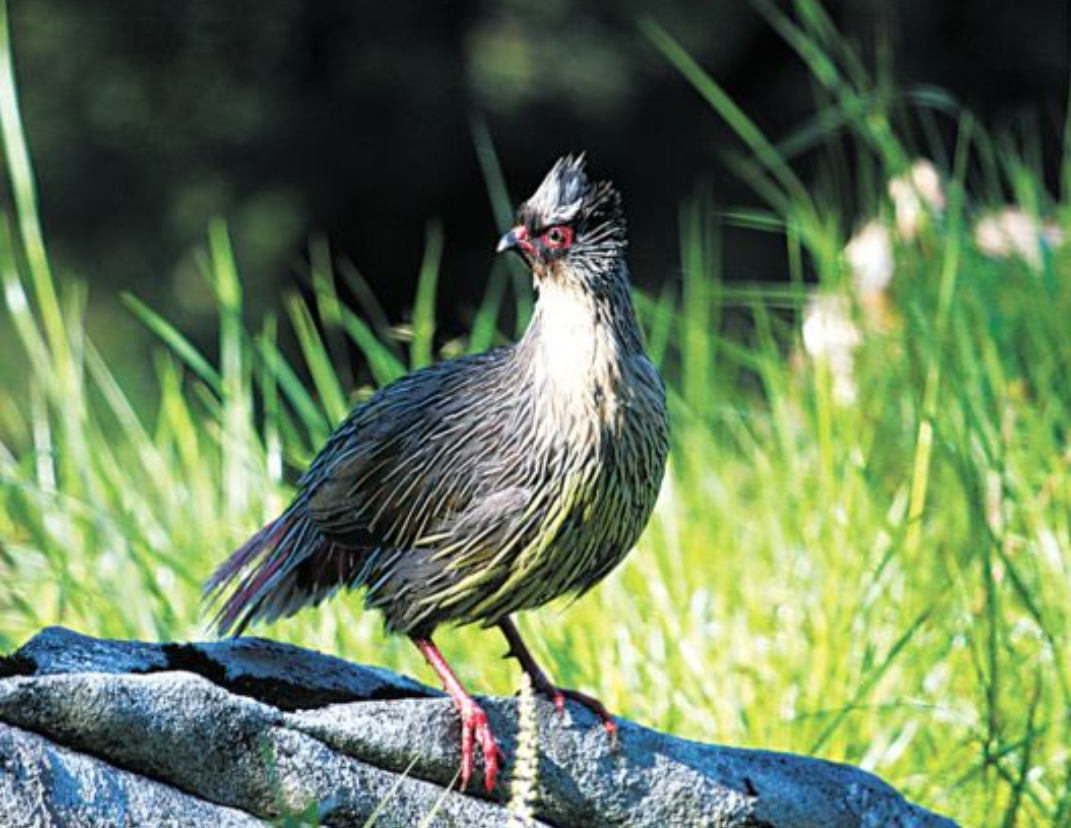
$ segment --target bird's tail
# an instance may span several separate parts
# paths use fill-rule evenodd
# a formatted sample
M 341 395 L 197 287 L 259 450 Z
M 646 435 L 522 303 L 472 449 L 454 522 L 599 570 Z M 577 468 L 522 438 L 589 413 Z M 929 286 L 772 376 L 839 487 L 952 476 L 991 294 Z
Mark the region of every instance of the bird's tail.
M 219 567 L 204 585 L 204 597 L 210 605 L 220 602 L 210 624 L 220 636 L 240 635 L 251 622 L 262 620 L 269 621 L 292 614 L 303 607 L 320 602 L 343 585 L 352 553 L 325 539 L 310 521 L 299 502 L 257 532 Z

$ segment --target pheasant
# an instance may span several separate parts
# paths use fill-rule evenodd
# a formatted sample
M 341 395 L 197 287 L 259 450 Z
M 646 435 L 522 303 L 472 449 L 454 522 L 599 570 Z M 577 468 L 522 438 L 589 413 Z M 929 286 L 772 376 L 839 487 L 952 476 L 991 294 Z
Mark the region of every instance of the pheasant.
M 530 269 L 538 300 L 524 336 L 512 345 L 431 365 L 395 381 L 355 408 L 338 427 L 301 478 L 292 504 L 231 555 L 206 583 L 206 595 L 221 602 L 213 622 L 220 634 L 239 635 L 251 622 L 275 620 L 316 605 L 343 589 L 363 589 L 365 607 L 381 611 L 387 632 L 408 635 L 442 681 L 461 719 L 461 780 L 464 788 L 473 774 L 477 743 L 483 755 L 485 787 L 493 790 L 501 755 L 483 710 L 458 679 L 431 636 L 441 624 L 499 626 L 521 666 L 562 711 L 568 697 L 596 712 L 612 736 L 617 725 L 597 699 L 553 685 L 524 643 L 511 616 L 563 596 L 586 593 L 620 563 L 636 542 L 654 507 L 668 454 L 668 425 L 663 381 L 647 355 L 631 299 L 626 258 L 626 230 L 619 193 L 610 182 L 589 182 L 583 157 L 562 157 L 517 213 L 515 226 L 500 239 L 498 252 L 515 251 Z

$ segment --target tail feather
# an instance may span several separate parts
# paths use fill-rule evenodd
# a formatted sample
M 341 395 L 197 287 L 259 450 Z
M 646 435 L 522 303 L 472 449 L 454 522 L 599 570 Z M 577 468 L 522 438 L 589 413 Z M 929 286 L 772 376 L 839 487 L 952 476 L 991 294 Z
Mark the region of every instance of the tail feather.
M 343 547 L 323 537 L 300 510 L 293 507 L 280 517 L 264 526 L 226 560 L 206 582 L 204 594 L 210 605 L 222 600 L 210 623 L 220 636 L 238 636 L 254 621 L 270 621 L 293 614 L 303 607 L 317 604 L 334 594 L 340 587 L 349 587 L 364 581 L 369 561 L 363 551 Z
M 240 635 L 247 626 L 259 617 L 259 608 L 278 580 L 302 561 L 315 549 L 316 543 L 308 544 L 311 527 L 303 517 L 290 510 L 258 531 L 222 564 L 205 584 L 204 596 L 211 605 L 224 599 L 210 622 L 220 636 Z

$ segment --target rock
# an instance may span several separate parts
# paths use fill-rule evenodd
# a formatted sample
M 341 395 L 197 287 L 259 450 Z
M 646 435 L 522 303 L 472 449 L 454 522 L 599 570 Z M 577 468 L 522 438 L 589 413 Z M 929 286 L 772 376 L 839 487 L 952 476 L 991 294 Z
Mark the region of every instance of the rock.
M 61 747 L 31 732 L 0 724 L 0 826 L 19 826 L 154 826 L 164 828 L 192 825 L 215 826 L 219 828 L 261 828 L 266 823 L 241 811 L 211 803 L 166 784 L 116 767 L 98 759 Z
M 98 640 L 54 627 L 41 633 L 13 655 L 0 659 L 0 828 L 32 826 L 178 826 L 224 828 L 279 824 L 280 818 L 306 816 L 287 825 L 365 826 L 374 817 L 374 826 L 504 826 L 509 779 L 488 797 L 476 783 L 468 794 L 455 791 L 459 749 L 457 720 L 450 700 L 424 685 L 382 670 L 260 639 L 178 645 Z M 572 705 L 564 722 L 547 702 L 538 701 L 539 769 L 534 825 L 593 828 L 656 826 L 715 826 L 763 828 L 954 828 L 954 823 L 911 804 L 878 778 L 854 768 L 805 757 L 692 743 L 621 720 L 616 749 L 591 713 Z M 516 755 L 516 700 L 487 699 L 484 706 L 508 758 Z
M 132 674 L 182 670 L 196 673 L 237 694 L 249 696 L 285 710 L 308 708 L 343 701 L 439 696 L 438 691 L 384 669 L 360 665 L 290 645 L 252 637 L 218 642 L 185 644 L 154 644 L 94 639 L 62 628 L 48 628 L 33 638 L 14 655 L 0 661 L 0 676 L 7 674 L 21 672 L 38 676 L 84 672 Z

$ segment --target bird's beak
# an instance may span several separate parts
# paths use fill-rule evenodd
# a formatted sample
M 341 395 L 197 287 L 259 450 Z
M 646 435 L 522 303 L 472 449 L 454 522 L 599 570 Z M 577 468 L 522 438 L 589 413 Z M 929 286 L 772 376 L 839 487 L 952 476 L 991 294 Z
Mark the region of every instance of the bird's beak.
M 519 247 L 524 247 L 528 239 L 528 233 L 527 228 L 523 225 L 518 225 L 510 230 L 502 236 L 497 245 L 496 249 L 496 253 L 501 253 Z

